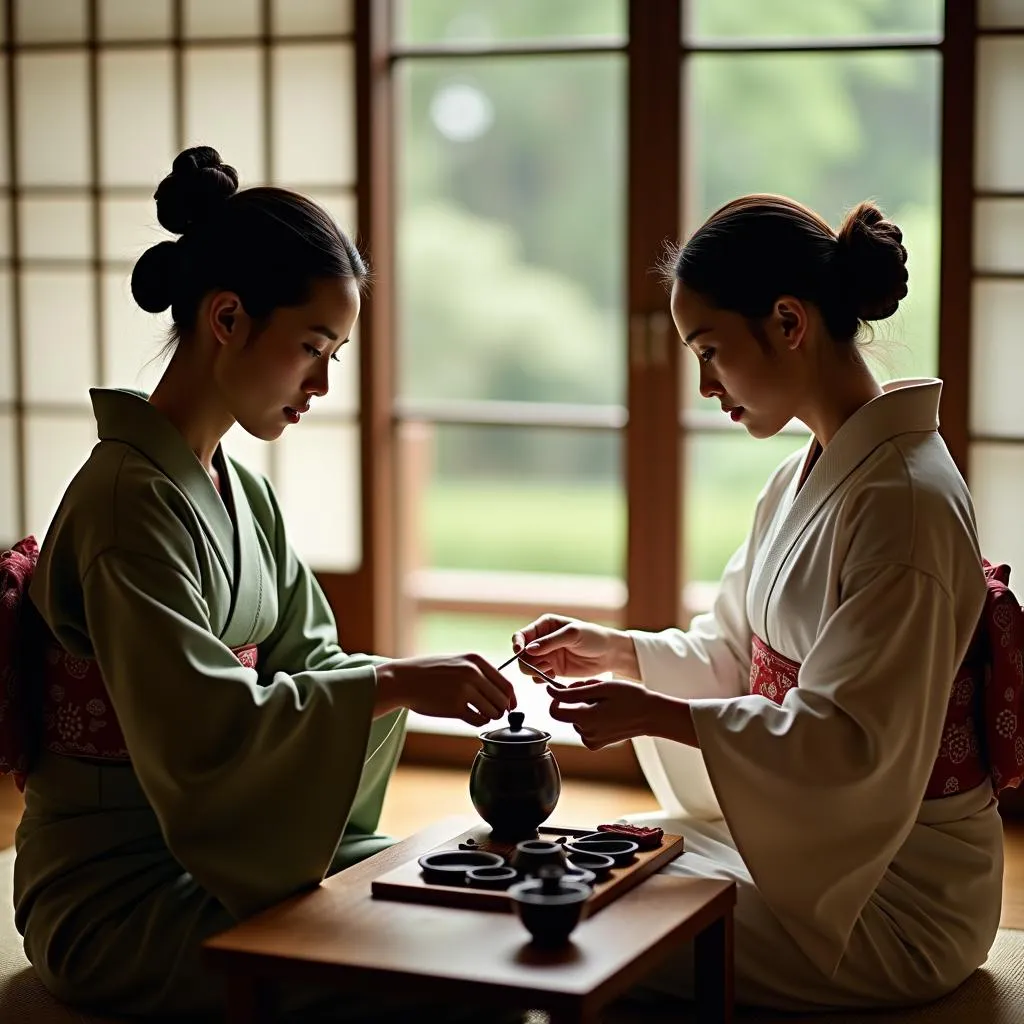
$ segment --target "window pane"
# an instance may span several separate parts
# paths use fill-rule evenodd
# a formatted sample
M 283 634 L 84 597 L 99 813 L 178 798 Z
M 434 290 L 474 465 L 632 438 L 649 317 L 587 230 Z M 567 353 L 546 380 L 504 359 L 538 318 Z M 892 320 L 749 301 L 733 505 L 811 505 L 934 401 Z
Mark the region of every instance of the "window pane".
M 834 39 L 848 37 L 882 37 L 906 34 L 940 34 L 943 22 L 943 0 L 901 0 L 892 4 L 875 0 L 817 0 L 813 3 L 765 3 L 760 0 L 686 0 L 683 11 L 691 20 L 685 34 L 695 40 L 722 39 Z
M 463 42 L 499 44 L 522 40 L 571 38 L 575 40 L 608 37 L 619 39 L 626 34 L 626 6 L 623 0 L 535 0 L 518 0 L 514 4 L 503 0 L 397 0 L 395 30 L 397 39 L 406 43 L 440 43 Z
M 262 100 L 262 74 L 261 55 L 257 47 L 236 47 L 186 49 L 184 72 L 184 106 L 186 146 L 211 145 L 217 150 L 224 161 L 238 170 L 242 187 L 265 180 L 264 155 L 264 113 Z
M 271 15 L 272 31 L 276 36 L 340 34 L 351 32 L 353 28 L 352 0 L 273 0 Z
M 621 461 L 621 438 L 619 433 L 531 427 L 479 427 L 409 424 L 402 437 L 402 511 L 405 570 L 510 571 L 622 578 L 624 567 L 625 515 Z
M 96 350 L 93 281 L 88 271 L 31 270 L 21 273 L 21 290 L 23 334 L 21 341 L 25 362 L 26 399 L 30 400 L 85 404 L 88 400 L 87 388 L 93 382 Z
M 154 188 L 167 173 L 174 154 L 172 119 L 172 71 L 170 50 L 150 50 L 143 52 L 102 52 L 99 61 L 101 128 L 100 174 L 102 183 L 109 185 L 140 185 Z
M 983 27 L 1024 27 L 1024 2 L 1020 0 L 979 0 L 978 13 L 978 24 Z
M 170 0 L 103 0 L 99 0 L 99 36 L 103 39 L 167 39 L 171 33 Z
M 18 491 L 16 468 L 17 443 L 14 427 L 14 415 L 0 413 L 0 544 L 9 546 L 21 538 L 16 498 Z M 37 539 L 42 540 L 41 535 Z
M 981 39 L 978 44 L 976 160 L 975 165 L 976 186 L 980 189 L 1024 190 L 1024 137 L 1019 129 L 1020 111 L 1024 105 L 1024 38 Z
M 571 58 L 506 58 L 496 61 L 405 61 L 399 77 L 403 113 L 398 180 L 398 312 L 400 328 L 400 392 L 408 397 L 491 399 L 580 403 L 620 403 L 624 392 L 624 336 L 625 160 L 624 64 L 616 55 Z
M 16 59 L 18 120 L 17 158 L 21 185 L 85 185 L 89 178 L 89 120 L 86 57 L 82 54 L 23 54 Z
M 130 292 L 130 275 L 120 270 L 103 271 L 102 286 L 104 337 L 103 385 L 126 387 L 150 393 L 156 385 L 165 364 L 160 354 L 167 340 L 170 317 L 168 312 L 157 315 L 144 312 L 135 302 Z
M 416 630 L 403 654 L 445 654 L 473 652 L 481 654 L 496 666 L 510 657 L 512 633 L 528 624 L 529 619 L 444 612 L 420 614 L 416 620 Z M 503 670 L 503 675 L 515 685 L 518 707 L 526 716 L 526 724 L 550 732 L 555 741 L 579 744 L 580 740 L 571 725 L 553 720 L 548 713 L 550 701 L 543 686 L 535 684 L 512 665 Z M 433 718 L 412 713 L 409 717 L 409 726 L 411 730 L 460 735 L 476 735 L 482 730 L 457 720 Z
M 86 0 L 8 0 L 14 4 L 16 42 L 67 42 L 84 40 L 86 21 Z
M 101 251 L 104 259 L 135 261 L 149 247 L 161 241 L 176 238 L 161 227 L 157 219 L 155 202 L 151 197 L 139 198 L 103 197 L 101 201 L 101 226 L 102 238 Z
M 184 0 L 183 19 L 185 37 L 211 38 L 230 37 L 257 37 L 260 31 L 259 11 L 261 0 L 219 0 L 215 3 L 208 0 Z
M 976 270 L 996 272 L 1024 272 L 1024 200 L 980 200 L 975 203 L 974 262 Z
M 12 256 L 11 243 L 11 200 L 5 195 L 0 195 L 0 260 L 7 260 Z
M 1021 577 L 1024 573 L 1024 533 L 1020 528 L 1020 510 L 1024 495 L 1024 444 L 994 444 L 976 443 L 971 446 L 969 470 L 971 490 L 976 512 L 982 555 L 990 561 L 1007 563 L 1015 570 L 1011 582 L 1019 594 Z
M 20 240 L 22 256 L 29 259 L 46 258 L 88 259 L 92 254 L 90 205 L 87 199 L 41 198 L 37 199 L 23 199 L 19 202 L 20 214 Z
M 14 397 L 14 338 L 12 316 L 13 318 L 13 277 L 9 270 L 0 268 L 0 401 L 11 401 Z
M 10 181 L 10 163 L 7 100 L 8 58 L 5 53 L 0 53 L 0 186 L 7 186 Z
M 725 434 L 690 435 L 686 445 L 684 487 L 686 534 L 684 540 L 684 568 L 686 581 L 717 583 L 728 560 L 743 541 L 751 527 L 757 498 L 772 473 L 787 455 L 808 443 L 808 435 L 780 435 L 767 439 L 754 439 L 741 429 Z
M 687 148 L 684 154 L 687 171 L 686 233 L 695 229 L 716 208 L 740 195 L 757 192 L 781 193 L 808 204 L 837 228 L 847 209 L 870 197 L 902 228 L 909 253 L 910 293 L 893 318 L 873 325 L 884 376 L 932 374 L 936 372 L 939 244 L 939 59 L 931 53 L 886 52 L 845 54 L 703 55 L 690 58 Z M 785 145 L 780 145 L 778 113 L 786 110 Z M 686 399 L 694 407 L 702 407 L 694 386 Z M 801 5 L 800 11 L 818 10 L 820 5 Z
M 291 543 L 314 570 L 353 572 L 361 563 L 361 500 L 358 428 L 354 425 L 307 422 L 286 430 L 277 443 L 277 471 L 273 483 L 280 499 Z
M 272 54 L 273 156 L 275 181 L 306 185 L 349 185 L 355 182 L 354 69 L 352 46 L 345 44 L 310 45 L 282 45 L 274 47 Z
M 1024 436 L 1024 405 L 1021 401 L 1020 383 L 1024 378 L 1024 348 L 1021 344 L 1020 325 L 1024 320 L 1024 282 L 1006 281 L 977 281 L 974 286 L 972 303 L 970 428 L 975 433 L 1005 436 Z
M 91 412 L 84 412 L 80 415 L 58 416 L 29 412 L 26 418 L 26 438 L 28 531 L 41 539 L 45 533 L 66 487 L 88 457 L 97 439 L 95 420 Z

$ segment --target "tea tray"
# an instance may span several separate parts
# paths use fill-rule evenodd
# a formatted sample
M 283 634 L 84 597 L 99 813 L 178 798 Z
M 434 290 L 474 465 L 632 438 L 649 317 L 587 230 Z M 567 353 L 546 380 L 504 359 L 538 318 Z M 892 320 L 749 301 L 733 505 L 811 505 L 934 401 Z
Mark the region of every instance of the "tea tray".
M 500 912 L 512 912 L 513 901 L 506 891 L 481 889 L 463 885 L 446 885 L 430 883 L 424 881 L 419 863 L 414 859 L 372 881 L 371 890 L 373 898 Z M 583 916 L 592 915 L 683 853 L 684 841 L 682 837 L 665 833 L 659 848 L 638 851 L 632 863 L 612 869 L 608 879 L 594 884 L 592 896 L 587 900 Z M 482 823 L 440 844 L 431 851 L 458 850 L 459 844 L 473 838 L 478 849 L 497 853 L 509 859 L 516 843 L 493 840 L 489 825 Z M 594 829 L 587 829 L 541 826 L 537 831 L 537 839 L 554 840 L 560 837 L 579 837 L 592 833 Z

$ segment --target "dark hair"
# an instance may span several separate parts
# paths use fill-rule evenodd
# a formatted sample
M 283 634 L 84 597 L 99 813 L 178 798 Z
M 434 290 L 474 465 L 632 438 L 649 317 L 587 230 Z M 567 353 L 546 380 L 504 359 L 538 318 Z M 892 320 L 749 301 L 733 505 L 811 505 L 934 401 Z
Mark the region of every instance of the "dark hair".
M 861 322 L 884 319 L 892 315 L 908 291 L 907 254 L 899 227 L 886 220 L 876 204 L 864 201 L 848 212 L 837 234 L 822 217 L 796 201 L 780 196 L 759 194 L 741 197 L 718 209 L 672 257 L 672 275 L 716 306 L 756 320 L 768 315 L 779 296 L 788 294 L 816 304 L 831 335 L 838 341 L 853 341 Z
M 177 241 L 163 241 L 146 250 L 135 264 L 131 281 L 132 293 L 141 309 L 155 313 L 171 308 L 174 340 L 193 330 L 202 297 L 214 288 L 236 292 L 247 314 L 260 321 L 278 307 L 300 305 L 308 299 L 313 282 L 320 277 L 350 277 L 363 284 L 368 271 L 355 246 L 324 210 L 310 199 L 285 189 L 260 186 L 239 191 L 236 169 L 223 163 L 217 151 L 204 145 L 183 151 L 173 162 L 171 173 L 162 180 L 155 193 L 158 220 L 168 231 L 181 236 Z

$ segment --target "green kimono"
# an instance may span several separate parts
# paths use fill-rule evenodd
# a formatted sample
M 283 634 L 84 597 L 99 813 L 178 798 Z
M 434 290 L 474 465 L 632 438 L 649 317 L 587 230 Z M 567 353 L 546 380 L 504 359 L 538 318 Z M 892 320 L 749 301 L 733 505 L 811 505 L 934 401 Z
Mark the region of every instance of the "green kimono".
M 222 999 L 220 982 L 202 969 L 201 940 L 389 844 L 373 832 L 404 735 L 405 711 L 374 719 L 375 659 L 341 651 L 331 610 L 313 576 L 288 544 L 279 508 L 268 482 L 224 457 L 221 493 L 176 430 L 141 394 L 97 389 L 92 394 L 100 441 L 67 490 L 43 547 L 30 595 L 58 640 L 69 653 L 96 661 L 126 741 L 131 763 L 99 762 L 45 753 L 28 779 L 25 814 L 18 832 L 15 878 L 16 919 L 29 957 L 47 986 L 64 1000 L 116 1013 L 182 1013 L 217 1009 Z M 230 649 L 258 644 L 258 669 L 244 668 Z

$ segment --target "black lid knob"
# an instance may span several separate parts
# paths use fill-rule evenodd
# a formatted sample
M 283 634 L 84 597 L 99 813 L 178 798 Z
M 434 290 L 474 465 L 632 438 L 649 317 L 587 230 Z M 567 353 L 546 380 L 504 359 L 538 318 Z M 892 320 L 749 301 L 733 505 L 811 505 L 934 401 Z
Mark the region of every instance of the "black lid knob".
M 525 719 L 525 713 L 518 711 L 513 711 L 508 714 L 509 729 L 514 732 L 518 732 L 523 726 Z

